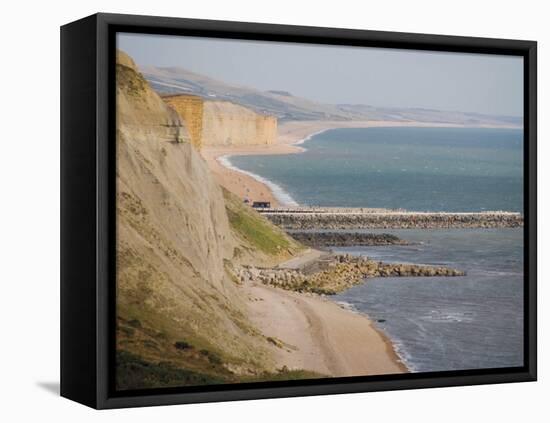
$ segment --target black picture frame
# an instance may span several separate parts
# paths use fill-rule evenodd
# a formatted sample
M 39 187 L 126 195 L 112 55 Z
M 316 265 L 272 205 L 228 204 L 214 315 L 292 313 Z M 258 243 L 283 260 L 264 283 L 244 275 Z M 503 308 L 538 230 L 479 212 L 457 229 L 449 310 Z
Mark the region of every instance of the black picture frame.
M 330 394 L 530 381 L 537 378 L 536 245 L 537 229 L 536 168 L 537 109 L 537 42 L 510 40 L 280 25 L 125 15 L 99 13 L 61 27 L 61 395 L 97 409 Z M 115 118 L 114 82 L 115 36 L 117 32 L 203 36 L 224 38 L 441 51 L 515 55 L 524 57 L 524 216 L 525 262 L 524 307 L 524 367 L 408 374 L 246 384 L 208 386 L 117 392 L 113 388 L 115 292 Z

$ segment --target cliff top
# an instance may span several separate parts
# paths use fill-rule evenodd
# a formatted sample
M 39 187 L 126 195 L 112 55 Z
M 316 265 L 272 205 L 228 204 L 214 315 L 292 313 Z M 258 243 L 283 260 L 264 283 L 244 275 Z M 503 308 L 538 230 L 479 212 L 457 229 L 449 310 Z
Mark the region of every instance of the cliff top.
M 117 49 L 116 54 L 116 63 L 121 65 L 126 66 L 136 71 L 138 71 L 137 65 L 135 63 L 126 53 L 121 50 Z

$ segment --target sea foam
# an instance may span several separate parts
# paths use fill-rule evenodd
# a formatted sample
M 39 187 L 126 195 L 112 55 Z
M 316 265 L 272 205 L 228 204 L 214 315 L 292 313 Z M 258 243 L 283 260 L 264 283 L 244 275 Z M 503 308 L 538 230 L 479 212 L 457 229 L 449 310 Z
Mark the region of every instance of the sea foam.
M 281 186 L 263 177 L 252 172 L 241 169 L 233 165 L 230 160 L 232 154 L 227 154 L 217 158 L 217 161 L 223 166 L 229 169 L 245 174 L 266 185 L 270 189 L 277 200 L 281 205 L 289 207 L 295 207 L 299 205 L 288 192 L 284 190 Z M 310 134 L 303 138 L 293 143 L 294 146 L 300 145 L 313 138 L 313 137 L 333 128 L 325 128 Z M 303 147 L 299 147 L 302 152 L 307 150 Z
M 315 136 L 334 128 L 326 128 L 315 132 L 308 135 L 304 138 L 292 143 L 294 145 L 300 145 L 311 139 Z M 302 148 L 305 152 L 306 149 L 302 147 Z
M 249 176 L 258 181 L 266 185 L 270 189 L 277 200 L 281 205 L 295 207 L 299 205 L 292 197 L 289 193 L 284 190 L 281 186 L 261 176 L 256 174 L 239 168 L 233 165 L 230 160 L 231 155 L 224 155 L 217 158 L 217 161 L 223 166 L 227 168 L 244 174 Z

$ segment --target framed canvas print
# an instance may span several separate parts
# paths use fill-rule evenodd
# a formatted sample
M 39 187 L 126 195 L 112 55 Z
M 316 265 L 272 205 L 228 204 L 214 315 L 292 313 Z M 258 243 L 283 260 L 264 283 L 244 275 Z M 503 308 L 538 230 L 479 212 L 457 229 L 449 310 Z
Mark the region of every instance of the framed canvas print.
M 96 408 L 107 408 L 536 380 L 536 42 L 120 15 L 97 14 L 63 26 L 61 32 L 61 150 L 62 158 L 61 395 Z

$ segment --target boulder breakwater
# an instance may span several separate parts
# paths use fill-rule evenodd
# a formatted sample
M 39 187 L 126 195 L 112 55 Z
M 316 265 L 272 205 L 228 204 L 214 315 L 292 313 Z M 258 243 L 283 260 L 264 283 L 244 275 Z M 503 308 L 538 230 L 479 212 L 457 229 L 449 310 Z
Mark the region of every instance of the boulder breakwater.
M 313 247 L 335 247 L 358 246 L 370 246 L 393 245 L 408 245 L 408 242 L 392 234 L 383 233 L 381 234 L 354 232 L 305 232 L 293 231 L 288 234 L 301 243 Z
M 316 270 L 312 272 L 302 269 L 289 269 L 273 268 L 265 269 L 246 266 L 234 270 L 234 279 L 240 283 L 260 283 L 288 290 L 326 295 L 333 295 L 359 284 L 363 283 L 366 278 L 383 277 L 449 277 L 464 276 L 466 272 L 442 266 L 437 266 L 380 262 L 364 257 L 359 257 L 348 255 L 333 255 L 320 259 Z
M 322 229 L 327 230 L 344 229 L 427 229 L 450 228 L 508 228 L 523 227 L 524 219 L 521 213 L 497 211 L 489 212 L 414 212 L 405 211 L 357 208 L 302 208 L 268 209 L 258 210 L 261 214 L 280 227 L 287 230 L 299 230 Z

